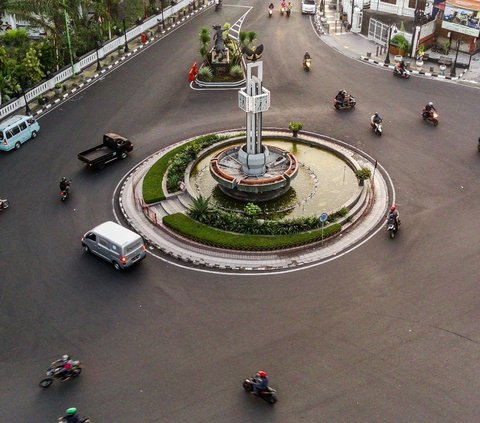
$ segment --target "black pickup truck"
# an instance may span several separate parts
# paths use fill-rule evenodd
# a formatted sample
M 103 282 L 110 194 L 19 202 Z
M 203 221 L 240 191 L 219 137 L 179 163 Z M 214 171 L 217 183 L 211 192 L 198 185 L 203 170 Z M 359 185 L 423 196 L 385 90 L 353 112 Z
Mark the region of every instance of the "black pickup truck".
M 108 163 L 115 160 L 126 158 L 129 152 L 133 151 L 133 144 L 126 138 L 114 133 L 108 133 L 103 136 L 103 143 L 97 146 L 82 152 L 78 153 L 77 157 L 80 161 L 84 162 L 88 165 L 97 169 L 102 169 Z

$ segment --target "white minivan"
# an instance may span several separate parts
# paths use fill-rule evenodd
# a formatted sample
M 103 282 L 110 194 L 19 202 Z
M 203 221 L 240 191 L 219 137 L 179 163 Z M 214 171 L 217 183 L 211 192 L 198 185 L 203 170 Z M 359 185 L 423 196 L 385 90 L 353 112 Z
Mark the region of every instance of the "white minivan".
M 83 247 L 86 252 L 91 252 L 112 263 L 116 270 L 125 269 L 142 260 L 146 257 L 146 250 L 144 242 L 141 236 L 134 232 L 120 225 L 111 221 L 107 221 L 97 226 L 86 233 L 82 238 L 81 242 Z
M 301 8 L 302 14 L 315 14 L 316 12 L 316 7 L 315 0 L 302 0 L 301 4 Z
M 37 135 L 40 129 L 40 126 L 36 120 L 31 116 L 19 115 L 15 115 L 0 123 L 0 150 L 7 151 L 20 148 L 22 144 L 32 138 L 36 138 Z

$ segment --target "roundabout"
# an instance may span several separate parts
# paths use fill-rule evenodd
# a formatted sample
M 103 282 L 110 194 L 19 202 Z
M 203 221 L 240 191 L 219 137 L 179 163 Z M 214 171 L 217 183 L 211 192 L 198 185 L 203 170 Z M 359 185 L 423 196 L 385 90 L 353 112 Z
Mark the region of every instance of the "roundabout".
M 143 236 L 150 246 L 152 254 L 162 253 L 171 259 L 191 265 L 195 268 L 234 272 L 254 271 L 259 273 L 292 269 L 300 269 L 306 266 L 317 265 L 341 256 L 354 249 L 383 227 L 388 207 L 394 200 L 394 188 L 387 171 L 366 153 L 343 142 L 323 135 L 303 132 L 295 141 L 302 143 L 317 146 L 334 153 L 348 162 L 355 169 L 367 168 L 371 170 L 372 178 L 365 181 L 343 207 L 348 208 L 348 213 L 340 218 L 341 231 L 331 238 L 296 247 L 272 251 L 250 251 L 228 250 L 201 244 L 176 233 L 163 223 L 164 216 L 179 213 L 186 213 L 192 202 L 199 194 L 190 183 L 190 171 L 210 150 L 198 154 L 197 160 L 190 164 L 185 176 L 185 187 L 183 191 L 166 196 L 165 200 L 147 205 L 143 199 L 143 179 L 154 164 L 173 149 L 191 142 L 192 139 L 181 141 L 152 155 L 146 159 L 125 176 L 115 196 L 118 200 L 122 216 L 134 230 Z M 268 129 L 263 131 L 265 137 L 292 139 L 287 131 L 279 129 Z M 238 134 L 238 130 L 220 132 L 216 135 L 232 137 Z M 241 137 L 233 138 L 223 143 L 237 142 Z M 323 212 L 332 210 L 318 210 L 318 217 Z M 222 146 L 214 145 L 216 150 Z

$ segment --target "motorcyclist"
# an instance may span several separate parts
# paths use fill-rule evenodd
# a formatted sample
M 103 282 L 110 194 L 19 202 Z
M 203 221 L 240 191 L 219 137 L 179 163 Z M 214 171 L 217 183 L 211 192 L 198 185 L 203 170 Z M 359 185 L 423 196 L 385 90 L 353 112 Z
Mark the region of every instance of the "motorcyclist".
M 371 126 L 374 127 L 381 123 L 382 121 L 382 119 L 378 113 L 376 112 L 371 118 Z
M 406 67 L 405 69 L 405 64 L 403 60 L 402 60 L 397 64 L 397 68 L 401 75 L 402 75 L 405 73 Z
M 261 370 L 257 372 L 253 387 L 253 393 L 258 393 L 259 391 L 263 391 L 267 389 L 269 385 L 268 377 L 266 372 L 262 370 Z
M 281 5 L 281 9 L 282 7 L 285 11 L 286 7 L 286 1 L 284 0 L 282 0 Z
M 287 5 L 287 10 L 292 11 L 290 10 L 294 7 L 293 6 L 291 2 L 290 0 Z
M 4 208 L 4 200 L 0 199 L 0 210 Z
M 400 224 L 399 212 L 398 211 L 395 204 L 393 204 L 390 209 L 388 216 L 388 219 L 393 218 L 395 219 L 396 230 L 397 229 Z
M 65 354 L 60 360 L 57 360 L 51 364 L 51 366 L 56 368 L 56 376 L 63 379 L 70 377 L 72 368 L 73 366 L 73 361 L 70 356 Z
M 271 2 L 269 6 L 268 6 L 271 11 L 273 11 L 274 7 L 274 4 L 272 3 Z
M 348 101 L 348 95 L 346 91 L 347 90 L 341 89 L 343 90 L 340 90 L 335 98 L 337 102 L 341 105 L 344 105 L 346 101 L 347 99 Z
M 76 408 L 75 407 L 71 407 L 66 410 L 66 414 L 62 418 L 63 422 L 68 423 L 82 423 L 82 419 L 80 417 Z
M 307 52 L 309 51 L 305 52 L 303 59 L 303 66 L 305 67 L 308 59 L 309 60 L 311 61 L 311 57 L 309 53 Z
M 435 108 L 432 101 L 428 102 L 426 106 L 425 106 L 423 111 L 425 116 L 431 116 L 436 109 Z
M 62 192 L 70 189 L 70 187 L 71 181 L 67 180 L 66 177 L 62 177 L 59 184 L 60 189 Z

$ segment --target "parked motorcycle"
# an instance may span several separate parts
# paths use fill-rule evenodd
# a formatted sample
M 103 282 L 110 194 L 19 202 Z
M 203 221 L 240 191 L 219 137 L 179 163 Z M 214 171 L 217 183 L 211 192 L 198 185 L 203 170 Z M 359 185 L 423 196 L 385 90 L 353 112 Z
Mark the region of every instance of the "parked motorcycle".
M 289 17 L 290 17 L 291 11 L 291 7 L 289 7 L 287 6 L 286 12 L 286 16 Z
M 282 17 L 285 13 L 285 9 L 286 10 L 284 6 L 281 6 L 280 11 Z
M 52 384 L 55 379 L 57 380 L 64 381 L 74 378 L 80 375 L 82 371 L 82 366 L 80 361 L 73 361 L 71 369 L 66 373 L 63 372 L 63 366 L 64 362 L 61 360 L 57 360 L 51 364 L 46 373 L 46 377 L 40 381 L 39 386 L 43 388 L 48 388 Z
M 8 208 L 9 207 L 9 203 L 8 199 L 0 199 L 0 211 Z
M 271 18 L 273 14 L 273 9 L 269 8 L 268 12 L 269 14 L 269 18 Z
M 222 2 L 221 0 L 217 0 L 215 3 L 215 11 L 216 11 L 220 10 L 222 6 Z
M 394 239 L 395 236 L 397 231 L 398 231 L 398 227 L 395 216 L 389 216 L 387 222 L 387 232 L 390 238 L 390 239 Z
M 422 117 L 424 121 L 427 121 L 431 123 L 435 126 L 437 126 L 439 122 L 438 119 L 438 113 L 435 111 L 428 111 L 424 109 L 423 109 L 422 113 Z
M 258 391 L 257 393 L 253 393 L 254 387 L 255 382 L 256 384 L 256 377 L 248 378 L 243 382 L 243 387 L 245 391 L 257 396 L 261 398 L 267 402 L 274 405 L 277 401 L 276 390 L 270 387 L 265 390 Z
M 356 101 L 354 97 L 352 96 L 348 96 L 343 103 L 334 98 L 334 108 L 337 110 L 347 109 L 354 108 L 356 105 Z
M 410 76 L 410 71 L 409 71 L 405 69 L 404 68 L 403 72 L 401 71 L 396 67 L 394 67 L 393 74 L 395 76 L 406 79 L 409 79 L 411 75 Z

